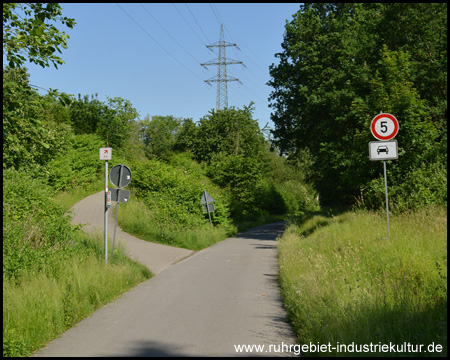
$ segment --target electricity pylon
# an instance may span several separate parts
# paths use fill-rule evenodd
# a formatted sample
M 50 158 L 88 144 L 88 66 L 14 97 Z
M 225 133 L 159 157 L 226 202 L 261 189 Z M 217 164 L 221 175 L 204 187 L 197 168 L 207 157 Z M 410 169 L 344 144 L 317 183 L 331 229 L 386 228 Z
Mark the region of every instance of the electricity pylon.
M 238 46 L 229 42 L 225 42 L 224 37 L 223 28 L 223 24 L 221 25 L 220 40 L 212 45 L 206 45 L 207 48 L 212 51 L 211 48 L 218 47 L 218 58 L 202 64 L 199 64 L 204 67 L 212 65 L 217 65 L 217 75 L 211 79 L 203 80 L 211 86 L 210 82 L 217 82 L 216 110 L 222 109 L 226 109 L 228 107 L 227 84 L 228 81 L 237 81 L 242 84 L 240 80 L 236 78 L 227 76 L 226 65 L 233 64 L 242 64 L 245 68 L 245 64 L 241 61 L 233 60 L 229 59 L 227 62 L 225 48 L 228 46 L 236 46 L 237 49 L 240 50 Z

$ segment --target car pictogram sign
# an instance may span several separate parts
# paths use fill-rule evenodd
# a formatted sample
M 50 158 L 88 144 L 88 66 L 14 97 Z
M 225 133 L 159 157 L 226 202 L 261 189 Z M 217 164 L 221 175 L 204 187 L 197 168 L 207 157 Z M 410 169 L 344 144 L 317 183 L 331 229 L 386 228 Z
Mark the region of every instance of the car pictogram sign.
M 369 142 L 369 158 L 374 161 L 379 160 L 393 160 L 398 158 L 398 145 L 396 139 L 391 141 L 375 141 Z

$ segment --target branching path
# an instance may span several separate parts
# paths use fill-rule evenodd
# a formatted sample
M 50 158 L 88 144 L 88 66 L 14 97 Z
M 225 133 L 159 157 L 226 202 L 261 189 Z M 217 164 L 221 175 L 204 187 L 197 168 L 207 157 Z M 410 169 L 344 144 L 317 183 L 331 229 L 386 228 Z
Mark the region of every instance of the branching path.
M 124 232 L 117 225 L 116 234 L 116 245 L 122 245 L 130 257 L 143 264 L 149 268 L 155 275 L 169 266 L 195 253 L 190 250 L 173 247 L 141 240 Z M 87 224 L 82 228 L 87 232 L 98 232 L 104 235 L 104 190 L 86 198 L 74 205 L 73 210 L 74 216 L 71 223 L 78 224 Z M 108 233 L 110 238 L 113 238 L 116 211 L 111 208 L 108 212 Z
M 283 223 L 276 223 L 251 229 L 198 252 L 178 252 L 176 248 L 172 254 L 168 251 L 170 247 L 152 244 L 135 238 L 131 240 L 120 231 L 116 237 L 128 247 L 131 256 L 148 266 L 157 276 L 144 282 L 94 313 L 34 355 L 41 356 L 244 356 L 253 355 L 290 356 L 285 347 L 283 352 L 273 352 L 282 344 L 288 345 L 295 344 L 295 337 L 287 322 L 278 285 L 277 246 L 276 238 L 283 233 Z M 99 202 L 102 215 L 102 193 L 87 198 L 75 206 L 75 220 L 93 225 L 95 213 L 93 202 Z M 257 354 L 235 352 L 235 345 L 264 345 L 264 349 Z

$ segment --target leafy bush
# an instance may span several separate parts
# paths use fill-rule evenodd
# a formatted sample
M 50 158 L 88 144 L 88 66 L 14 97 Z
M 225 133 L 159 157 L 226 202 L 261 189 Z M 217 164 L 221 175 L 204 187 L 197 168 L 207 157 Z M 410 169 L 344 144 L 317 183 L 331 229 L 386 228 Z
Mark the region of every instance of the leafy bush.
M 207 178 L 203 176 L 192 176 L 187 170 L 177 169 L 169 165 L 154 160 L 150 160 L 143 163 L 133 164 L 133 180 L 132 185 L 136 192 L 136 196 L 144 201 L 151 210 L 161 226 L 169 226 L 177 228 L 190 228 L 200 226 L 208 221 L 203 213 L 200 204 L 201 196 L 205 187 L 209 182 Z M 229 218 L 227 206 L 223 203 L 223 198 L 212 189 L 208 190 L 216 201 L 213 219 L 216 224 L 224 224 L 229 222 Z
M 85 186 L 98 180 L 100 174 L 103 168 L 104 164 L 99 158 L 99 149 L 105 145 L 98 136 L 91 134 L 74 135 L 70 138 L 69 143 L 63 150 L 63 154 L 51 161 L 48 165 L 48 169 L 49 175 L 48 180 L 49 184 L 56 190 L 63 190 L 81 185 Z
M 70 223 L 69 218 L 63 216 L 63 210 L 51 198 L 53 190 L 41 180 L 33 178 L 23 171 L 9 169 L 3 171 L 3 273 L 8 278 L 18 278 L 20 274 L 33 266 L 36 269 L 40 269 L 44 264 L 48 264 L 53 256 L 68 256 L 71 251 L 75 250 L 77 243 L 77 237 Z
M 402 179 L 390 179 L 388 170 L 388 192 L 390 208 L 395 211 L 400 212 L 407 210 L 413 210 L 423 208 L 429 205 L 447 205 L 447 169 L 445 164 L 437 163 L 427 164 L 423 162 L 420 167 L 414 169 Z M 361 206 L 372 209 L 385 207 L 385 195 L 384 176 L 370 182 L 366 188 L 364 198 Z

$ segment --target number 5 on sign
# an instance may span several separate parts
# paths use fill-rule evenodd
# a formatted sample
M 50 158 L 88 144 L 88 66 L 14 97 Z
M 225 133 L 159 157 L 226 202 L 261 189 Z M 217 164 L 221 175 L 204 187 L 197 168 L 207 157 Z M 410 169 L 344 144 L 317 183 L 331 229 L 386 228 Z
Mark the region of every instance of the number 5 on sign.
M 371 125 L 371 131 L 373 135 L 376 139 L 384 141 L 392 139 L 397 135 L 399 129 L 399 125 L 397 119 L 393 115 L 386 113 L 382 113 L 373 118 Z

